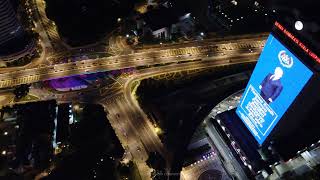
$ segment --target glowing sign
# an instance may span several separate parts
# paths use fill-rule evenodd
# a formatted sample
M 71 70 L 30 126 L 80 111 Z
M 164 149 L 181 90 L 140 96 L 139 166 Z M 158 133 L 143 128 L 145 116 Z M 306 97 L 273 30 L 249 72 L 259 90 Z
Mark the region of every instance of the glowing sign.
M 262 144 L 292 103 L 311 77 L 313 72 L 310 70 L 271 34 L 268 39 L 261 55 L 250 79 L 246 89 L 240 101 L 240 103 L 236 111 L 237 114 L 241 119 L 260 145 Z
M 319 63 L 320 63 L 320 58 L 305 45 L 297 38 L 285 28 L 278 22 L 275 22 L 275 26 L 280 30 L 288 37 L 294 42 L 307 54 L 313 59 Z

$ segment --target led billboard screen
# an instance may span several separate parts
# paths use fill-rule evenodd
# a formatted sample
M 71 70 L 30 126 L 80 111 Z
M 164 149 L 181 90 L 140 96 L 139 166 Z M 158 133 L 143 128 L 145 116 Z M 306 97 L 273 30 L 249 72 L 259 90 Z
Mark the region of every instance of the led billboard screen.
M 309 69 L 279 41 L 272 35 L 270 35 L 267 40 L 259 59 L 241 99 L 236 112 L 241 119 L 260 145 L 262 144 L 300 92 L 314 73 Z

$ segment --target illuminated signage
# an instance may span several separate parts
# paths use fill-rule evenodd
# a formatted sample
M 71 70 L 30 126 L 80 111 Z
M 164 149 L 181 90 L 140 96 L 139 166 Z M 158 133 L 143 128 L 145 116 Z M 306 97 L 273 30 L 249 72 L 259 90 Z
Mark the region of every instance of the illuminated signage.
M 289 38 L 295 43 L 307 54 L 313 59 L 319 63 L 320 63 L 320 58 L 305 45 L 297 38 L 285 28 L 278 22 L 275 22 L 275 26 L 280 30 Z
M 311 77 L 313 72 L 309 69 L 279 41 L 274 36 L 270 35 L 263 50 L 256 66 L 249 81 L 246 89 L 242 96 L 236 112 L 241 119 L 260 145 L 262 144 L 292 103 L 296 97 L 300 92 Z

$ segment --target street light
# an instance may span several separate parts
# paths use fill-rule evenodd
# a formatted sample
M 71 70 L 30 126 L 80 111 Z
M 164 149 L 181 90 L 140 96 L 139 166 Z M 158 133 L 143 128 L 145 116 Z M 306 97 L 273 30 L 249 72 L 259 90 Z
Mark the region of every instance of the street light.
M 204 33 L 202 32 L 199 34 L 202 36 L 204 36 Z
M 154 129 L 157 135 L 158 133 L 158 135 L 163 133 L 162 132 L 162 131 L 160 127 L 158 127 L 155 123 L 154 125 Z
M 192 13 L 187 13 L 187 15 L 186 13 L 184 17 L 186 18 L 189 18 L 191 14 Z
M 156 133 L 159 134 L 161 133 L 161 129 L 158 127 L 156 127 L 155 130 Z
M 80 109 L 79 105 L 77 104 L 73 106 L 74 110 L 77 111 Z
M 231 3 L 236 6 L 238 3 L 236 0 L 232 0 Z

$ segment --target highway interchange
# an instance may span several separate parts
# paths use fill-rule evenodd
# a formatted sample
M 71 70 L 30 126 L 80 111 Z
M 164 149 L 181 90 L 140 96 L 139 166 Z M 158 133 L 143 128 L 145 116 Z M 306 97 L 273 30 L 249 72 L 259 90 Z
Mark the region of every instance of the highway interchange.
M 157 134 L 153 125 L 136 101 L 133 90 L 137 82 L 147 78 L 173 72 L 186 71 L 190 71 L 198 69 L 205 69 L 234 64 L 255 62 L 264 45 L 267 34 L 261 34 L 241 36 L 232 36 L 224 38 L 209 39 L 201 41 L 162 45 L 148 46 L 137 49 L 132 49 L 131 53 L 106 57 L 101 57 L 93 59 L 89 59 L 73 62 L 63 62 L 56 64 L 55 58 L 70 53 L 71 49 L 63 43 L 58 35 L 53 23 L 48 20 L 44 12 L 45 5 L 42 0 L 34 0 L 29 3 L 36 7 L 31 8 L 35 14 L 34 23 L 36 26 L 36 30 L 40 36 L 40 41 L 42 49 L 42 55 L 29 65 L 23 67 L 0 69 L 0 80 L 1 96 L 7 96 L 10 88 L 22 84 L 29 84 L 41 81 L 75 75 L 84 74 L 139 67 L 134 73 L 126 77 L 117 80 L 118 85 L 110 87 L 102 87 L 89 91 L 83 90 L 83 94 L 79 96 L 79 92 L 66 92 L 62 94 L 55 94 L 38 89 L 31 89 L 30 93 L 38 96 L 41 100 L 56 99 L 59 103 L 64 102 L 87 102 L 89 101 L 99 103 L 104 106 L 109 120 L 125 150 L 130 153 L 137 164 L 141 175 L 143 179 L 150 179 L 150 171 L 145 162 L 148 157 L 148 152 L 157 151 L 163 154 L 167 160 L 171 159 Z M 85 97 L 90 95 L 90 99 Z M 7 104 L 1 104 L 2 107 Z
M 209 58 L 204 54 L 195 58 L 199 59 L 204 58 L 204 60 L 198 61 L 193 61 L 193 56 L 186 56 L 191 59 L 186 58 L 182 60 L 191 60 L 187 63 L 177 63 L 180 59 L 173 56 L 167 62 L 173 61 L 174 63 L 163 66 L 143 69 L 138 71 L 130 76 L 126 79 L 122 80 L 123 84 L 112 89 L 103 89 L 99 91 L 100 95 L 97 95 L 97 102 L 103 105 L 108 113 L 108 118 L 123 146 L 133 157 L 136 161 L 141 174 L 145 178 L 150 177 L 150 171 L 144 162 L 148 156 L 148 152 L 158 151 L 165 155 L 167 155 L 165 148 L 161 142 L 154 129 L 154 127 L 137 103 L 134 94 L 132 94 L 132 87 L 135 82 L 151 77 L 171 72 L 184 71 L 197 69 L 214 68 L 214 67 L 240 63 L 245 63 L 255 61 L 260 53 L 260 48 L 256 48 L 254 52 L 246 52 L 242 54 L 230 53 L 230 56 L 223 55 L 219 56 L 214 56 Z M 60 72 L 53 72 L 42 70 L 38 77 L 41 75 L 41 79 L 36 79 L 24 78 L 25 71 L 31 74 L 34 73 L 33 69 L 20 72 L 1 74 L 1 77 L 5 76 L 9 79 L 13 77 L 18 77 L 30 83 L 45 79 L 62 77 L 72 75 L 72 73 L 77 74 L 97 72 L 97 67 L 93 67 L 87 66 L 81 70 L 82 65 L 79 69 L 72 71 L 69 70 Z M 49 96 L 43 96 L 43 100 L 56 99 L 60 102 L 82 102 L 83 98 L 79 97 L 78 92 L 71 92 L 62 94 Z M 101 71 L 105 68 L 107 70 L 130 67 L 130 62 L 127 64 L 118 62 L 113 66 L 109 66 L 97 65 Z M 152 58 L 149 64 L 156 63 L 159 61 Z M 21 83 L 18 81 L 13 81 L 9 81 L 15 83 Z M 65 66 L 62 64 L 58 65 L 58 67 Z M 82 62 L 77 62 L 78 64 L 82 64 Z M 3 84 L 9 87 L 10 85 Z M 9 82 L 7 80 L 3 82 Z

